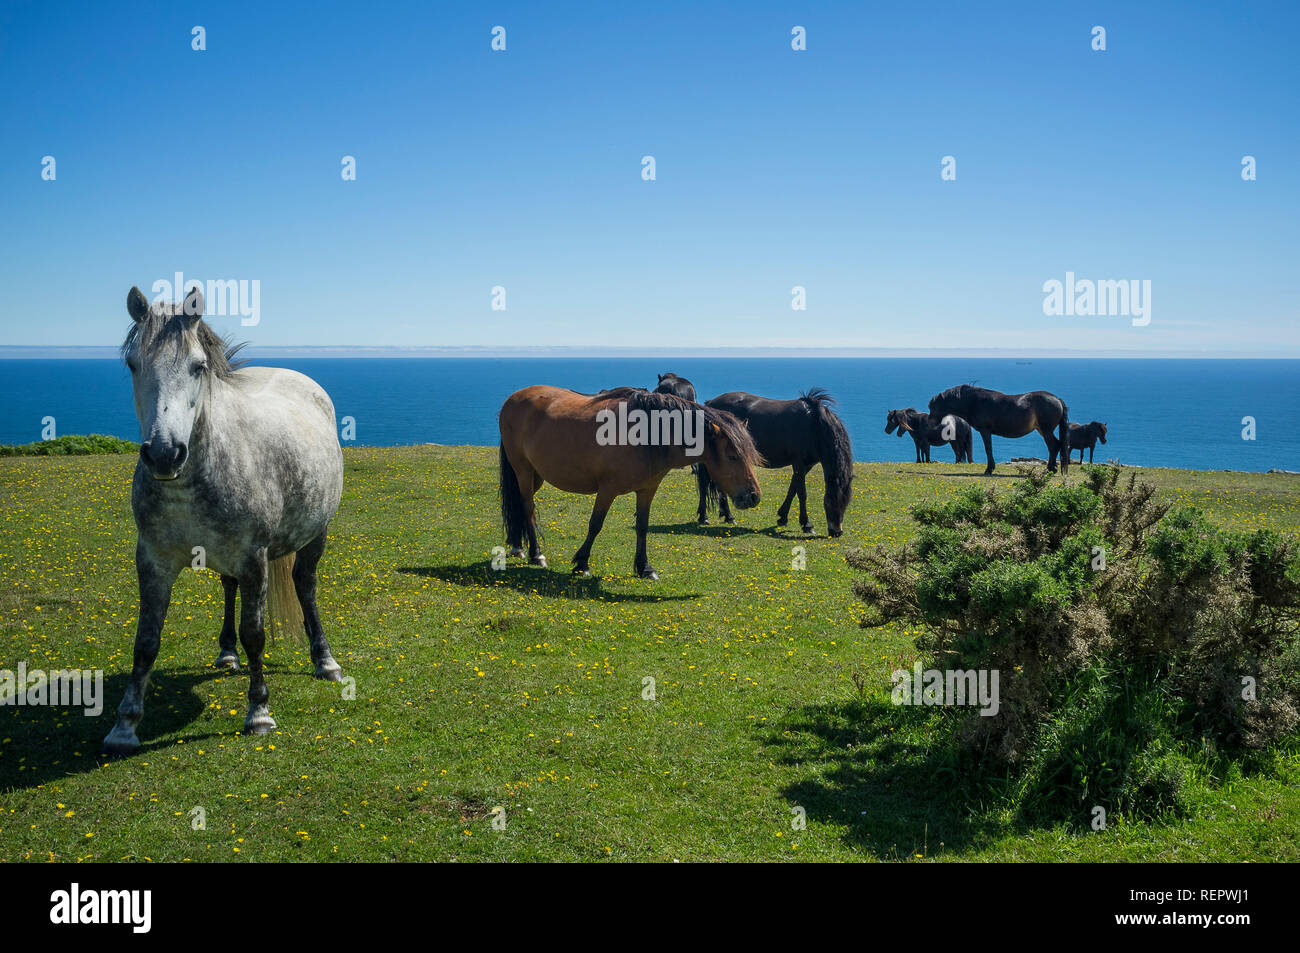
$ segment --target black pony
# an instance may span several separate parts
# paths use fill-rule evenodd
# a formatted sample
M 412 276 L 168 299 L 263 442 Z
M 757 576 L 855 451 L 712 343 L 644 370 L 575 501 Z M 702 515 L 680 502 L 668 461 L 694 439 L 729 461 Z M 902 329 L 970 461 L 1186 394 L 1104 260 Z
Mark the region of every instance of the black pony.
M 777 513 L 777 526 L 786 526 L 793 497 L 799 495 L 801 529 L 807 534 L 814 530 L 807 513 L 805 475 L 815 465 L 821 463 L 825 481 L 824 509 L 830 536 L 842 535 L 842 520 L 852 493 L 852 456 L 850 440 L 842 421 L 830 407 L 836 402 L 824 389 L 814 388 L 794 400 L 775 400 L 740 392 L 724 394 L 707 402 L 707 407 L 728 411 L 746 424 L 763 459 L 763 466 L 772 469 L 793 468 L 793 476 L 785 499 Z M 699 488 L 698 521 L 707 525 L 707 507 L 710 500 L 716 503 L 725 522 L 734 523 L 725 495 L 718 493 L 702 463 L 697 469 Z
M 1103 445 L 1107 443 L 1107 425 L 1097 421 L 1093 421 L 1086 425 L 1074 423 L 1069 424 L 1069 448 L 1071 452 L 1077 448 L 1080 453 L 1080 465 L 1083 461 L 1083 449 L 1089 449 L 1089 463 L 1093 461 L 1093 453 L 1098 438 Z
M 697 401 L 697 396 L 695 388 L 689 380 L 670 372 L 670 373 L 658 375 L 658 384 L 654 392 L 672 394 L 693 403 Z
M 1011 395 L 972 385 L 964 384 L 946 390 L 932 398 L 928 404 L 931 418 L 953 414 L 964 418 L 982 436 L 987 456 L 986 476 L 995 470 L 992 448 L 992 436 L 1018 438 L 1036 430 L 1043 436 L 1049 452 L 1049 470 L 1056 471 L 1058 451 L 1061 456 L 1061 471 L 1066 472 L 1069 463 L 1068 434 L 1068 408 L 1062 399 L 1046 391 L 1040 391 Z
M 950 443 L 954 451 L 956 463 L 972 463 L 972 428 L 962 417 L 952 415 L 939 419 L 931 418 L 929 414 L 919 412 L 912 408 L 889 410 L 885 431 L 888 435 L 896 430 L 900 439 L 906 431 L 912 436 L 916 450 L 916 463 L 930 462 L 930 447 Z

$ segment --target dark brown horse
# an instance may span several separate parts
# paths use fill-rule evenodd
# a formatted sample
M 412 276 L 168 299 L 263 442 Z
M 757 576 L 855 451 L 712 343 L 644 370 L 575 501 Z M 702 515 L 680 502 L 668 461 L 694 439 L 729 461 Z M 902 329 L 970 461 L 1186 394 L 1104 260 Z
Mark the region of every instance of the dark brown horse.
M 896 430 L 900 439 L 905 432 L 911 435 L 916 449 L 916 463 L 930 462 L 930 447 L 950 443 L 954 451 L 956 463 L 972 463 L 972 428 L 963 418 L 953 415 L 937 420 L 912 408 L 889 410 L 885 431 L 888 435 Z
M 1093 421 L 1085 425 L 1074 423 L 1069 424 L 1069 447 L 1070 451 L 1078 449 L 1080 453 L 1080 465 L 1083 461 L 1083 449 L 1089 449 L 1089 462 L 1092 462 L 1096 443 L 1099 439 L 1103 445 L 1107 443 L 1107 425 L 1097 421 Z
M 806 534 L 814 531 L 807 512 L 805 475 L 820 462 L 825 482 L 824 508 L 830 537 L 842 535 L 842 520 L 852 495 L 853 463 L 850 439 L 841 419 L 830 407 L 836 402 L 825 390 L 813 388 L 795 400 L 770 399 L 742 392 L 724 394 L 707 402 L 706 406 L 731 413 L 744 422 L 751 433 L 767 468 L 794 468 L 786 499 L 777 511 L 777 526 L 785 526 L 795 494 L 799 499 L 801 528 Z M 715 501 L 725 522 L 734 522 L 724 497 L 712 487 L 709 464 L 697 467 L 699 490 L 698 522 L 707 524 L 707 503 Z
M 1068 408 L 1062 399 L 1046 391 L 1040 391 L 1011 395 L 972 385 L 963 384 L 946 390 L 929 401 L 929 416 L 936 417 L 952 414 L 962 417 L 982 436 L 987 456 L 986 476 L 995 470 L 992 447 L 992 436 L 1018 438 L 1036 430 L 1043 436 L 1049 452 L 1049 469 L 1055 472 L 1058 451 L 1061 456 L 1061 471 L 1066 472 L 1069 462 L 1068 437 Z
M 596 495 L 585 541 L 573 557 L 573 572 L 587 576 L 591 547 L 616 496 L 635 492 L 637 544 L 634 569 L 641 577 L 659 578 L 647 559 L 646 542 L 650 506 L 659 485 L 669 470 L 703 462 L 739 509 L 756 506 L 761 496 L 754 468 L 763 463 L 745 426 L 730 414 L 664 394 L 624 386 L 590 396 L 551 386 L 532 386 L 516 392 L 506 400 L 500 412 L 500 487 L 502 515 L 511 556 L 523 556 L 522 541 L 527 535 L 530 563 L 546 566 L 537 535 L 534 496 L 546 482 L 566 492 Z

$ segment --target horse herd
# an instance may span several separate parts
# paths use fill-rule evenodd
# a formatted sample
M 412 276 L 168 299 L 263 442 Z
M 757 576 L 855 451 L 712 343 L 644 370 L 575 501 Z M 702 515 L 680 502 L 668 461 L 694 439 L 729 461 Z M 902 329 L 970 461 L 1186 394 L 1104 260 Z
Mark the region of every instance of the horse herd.
M 964 384 L 932 399 L 930 413 L 921 413 L 912 408 L 890 410 L 887 416 L 885 432 L 912 435 L 916 450 L 916 463 L 930 462 L 930 447 L 951 444 L 957 463 L 972 463 L 972 426 L 965 418 L 949 411 L 941 417 L 935 415 L 935 409 L 981 405 L 989 409 L 997 407 L 996 397 L 1010 397 L 1016 401 L 1026 400 L 1029 407 L 1041 404 L 1050 416 L 1054 408 L 1045 398 L 1059 402 L 1058 398 L 1044 391 L 1018 395 L 1005 395 Z M 1063 467 L 1067 467 L 1072 450 L 1079 450 L 1082 464 L 1084 448 L 1088 450 L 1091 463 L 1097 441 L 1107 443 L 1107 424 L 1095 420 L 1085 425 L 1067 422 L 1064 439 L 1068 442 L 1068 449 L 1061 453 Z M 1044 429 L 1035 413 L 1033 429 L 1039 429 L 1047 443 L 1051 457 L 1050 467 L 1055 470 L 1055 456 L 1061 449 L 1061 437 L 1051 435 L 1051 425 Z M 991 435 L 1012 436 L 1003 430 L 988 428 L 980 431 L 984 441 L 988 462 L 986 473 L 993 473 Z M 1004 407 L 997 418 L 1014 430 L 1020 428 L 1014 424 L 1024 421 L 1023 410 Z M 1068 413 L 1064 403 L 1060 402 L 1061 419 L 1065 420 Z M 987 420 L 993 415 L 986 412 L 980 419 Z M 1016 436 L 1023 436 L 1031 430 L 1026 430 Z
M 268 615 L 306 633 L 317 678 L 338 681 L 342 676 L 324 633 L 316 603 L 316 571 L 343 488 L 343 463 L 332 400 L 314 380 L 289 369 L 244 366 L 234 360 L 236 352 L 205 323 L 203 293 L 195 287 L 180 304 L 151 303 L 133 286 L 126 302 L 133 323 L 120 351 L 130 373 L 142 440 L 130 496 L 138 534 L 135 561 L 141 600 L 131 673 L 115 724 L 102 745 L 105 755 L 126 755 L 140 749 L 136 730 L 175 580 L 197 557 L 222 577 L 225 605 L 216 667 L 238 670 L 236 637 L 245 650 L 250 679 L 245 733 L 263 734 L 274 729 L 262 660 Z M 616 496 L 636 493 L 636 574 L 655 579 L 645 548 L 651 501 L 669 470 L 692 467 L 698 484 L 698 522 L 706 524 L 712 505 L 726 522 L 761 501 L 755 468 L 792 468 L 792 479 L 776 517 L 784 526 L 797 495 L 801 529 L 811 534 L 804 477 L 820 463 L 826 484 L 823 504 L 829 535 L 839 537 L 852 490 L 852 450 L 846 429 L 826 391 L 813 389 L 793 400 L 777 400 L 734 391 L 700 404 L 689 380 L 666 373 L 652 390 L 626 386 L 589 394 L 548 386 L 530 386 L 511 395 L 500 410 L 499 482 L 502 518 L 511 553 L 544 567 L 533 499 L 544 484 L 596 497 L 585 541 L 573 557 L 573 572 L 588 575 L 591 547 Z M 1070 426 L 1065 402 L 1044 390 L 1013 396 L 962 384 L 934 396 L 925 415 L 910 409 L 889 411 L 886 432 L 910 433 L 927 462 L 930 446 L 949 442 L 960 460 L 971 461 L 972 432 L 982 434 L 990 473 L 994 472 L 991 436 L 1021 437 L 1037 429 L 1048 445 L 1050 467 L 1068 468 L 1070 450 L 1106 441 L 1105 425 Z

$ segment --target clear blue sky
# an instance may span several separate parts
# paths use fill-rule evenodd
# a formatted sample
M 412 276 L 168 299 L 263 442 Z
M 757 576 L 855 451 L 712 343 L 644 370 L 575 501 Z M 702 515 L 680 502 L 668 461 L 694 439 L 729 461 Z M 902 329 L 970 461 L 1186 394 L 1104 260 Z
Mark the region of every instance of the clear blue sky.
M 215 318 L 217 328 L 260 345 L 523 345 L 1125 348 L 1251 350 L 1300 355 L 1300 55 L 1300 4 L 1292 3 L 480 3 L 322 3 L 287 11 L 268 4 L 5 2 L 0 8 L 0 280 L 0 345 L 117 345 L 126 327 L 125 291 L 172 275 L 261 281 L 261 325 Z M 1082 278 L 1151 279 L 1152 323 L 1142 329 L 1119 317 L 1044 317 L 1042 283 L 1070 271 Z M 791 286 L 807 287 L 808 312 L 790 310 Z M 956 156 L 957 181 L 940 181 L 941 156 Z M 1256 156 L 1258 181 L 1241 181 L 1241 156 Z M 492 286 L 506 286 L 508 311 L 489 309 Z M 507 52 L 490 50 L 492 26 L 507 27 Z M 342 156 L 357 157 L 357 181 L 341 181 Z M 793 25 L 807 28 L 807 51 L 790 50 Z M 657 181 L 641 180 L 641 156 L 656 157 Z M 1107 28 L 1107 51 L 1090 49 L 1093 25 Z M 192 26 L 205 26 L 207 51 L 191 51 Z M 44 155 L 56 157 L 57 180 L 41 180 Z

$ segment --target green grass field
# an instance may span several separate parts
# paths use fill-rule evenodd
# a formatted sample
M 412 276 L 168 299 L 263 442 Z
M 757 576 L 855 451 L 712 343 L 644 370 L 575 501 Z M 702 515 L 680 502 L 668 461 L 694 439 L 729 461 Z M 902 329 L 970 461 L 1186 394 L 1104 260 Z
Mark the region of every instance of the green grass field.
M 763 472 L 763 504 L 734 527 L 695 527 L 693 481 L 685 470 L 670 474 L 654 504 L 649 554 L 661 581 L 633 578 L 632 499 L 619 499 L 593 552 L 593 579 L 570 578 L 567 562 L 583 537 L 592 499 L 543 490 L 538 509 L 551 568 L 489 566 L 499 533 L 495 448 L 419 448 L 346 450 L 346 492 L 319 575 L 322 614 L 335 654 L 357 691 L 313 679 L 305 648 L 282 637 L 269 651 L 268 679 L 278 732 L 242 738 L 247 676 L 214 671 L 222 592 L 214 573 L 187 571 L 177 584 L 134 758 L 105 764 L 97 757 L 129 670 L 137 608 L 129 491 L 132 456 L 0 459 L 0 668 L 104 669 L 107 699 L 100 718 L 58 708 L 0 707 L 0 860 L 868 860 L 1300 860 L 1300 759 L 1285 757 L 1270 775 L 1199 780 L 1191 818 L 1148 825 L 1113 816 L 1106 831 L 1026 827 L 990 806 L 966 801 L 931 753 L 933 724 L 923 711 L 888 704 L 889 672 L 916 658 L 908 630 L 861 630 L 844 553 L 851 547 L 906 539 L 909 503 L 950 496 L 983 466 L 860 464 L 843 539 L 811 538 L 771 526 L 788 474 Z M 1229 526 L 1300 532 L 1300 477 L 1150 470 L 1163 492 Z M 809 478 L 813 521 L 824 532 L 820 480 Z M 792 548 L 806 547 L 806 570 L 792 569 Z M 792 826 L 798 807 L 806 813 L 806 830 Z

